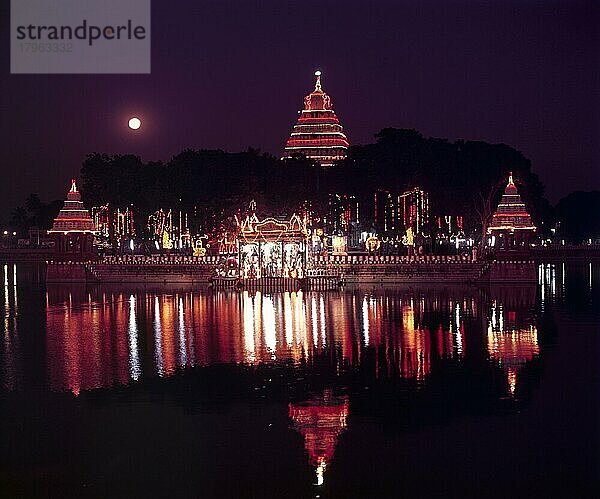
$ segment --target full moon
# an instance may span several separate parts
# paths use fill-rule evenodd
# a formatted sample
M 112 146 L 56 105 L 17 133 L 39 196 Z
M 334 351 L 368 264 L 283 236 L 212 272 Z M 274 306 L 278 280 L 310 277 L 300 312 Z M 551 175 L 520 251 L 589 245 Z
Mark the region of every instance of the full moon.
M 133 130 L 135 130 L 139 129 L 141 125 L 141 121 L 140 119 L 136 117 L 133 117 L 129 119 L 128 124 L 129 128 Z

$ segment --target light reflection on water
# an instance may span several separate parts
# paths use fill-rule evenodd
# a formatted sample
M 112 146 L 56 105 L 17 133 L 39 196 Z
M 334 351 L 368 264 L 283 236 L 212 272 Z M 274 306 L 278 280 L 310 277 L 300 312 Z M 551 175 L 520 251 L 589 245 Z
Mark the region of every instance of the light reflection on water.
M 168 288 L 159 289 L 70 286 L 54 285 L 44 289 L 35 273 L 13 265 L 2 265 L 0 304 L 4 304 L 0 378 L 3 390 L 22 391 L 34 380 L 46 390 L 80 394 L 85 391 L 119 385 L 142 385 L 145 379 L 163 377 L 218 364 L 283 367 L 303 377 L 311 371 L 323 376 L 323 381 L 286 399 L 290 425 L 301 435 L 317 486 L 327 481 L 339 436 L 352 433 L 355 411 L 381 404 L 389 411 L 386 399 L 400 395 L 390 387 L 421 395 L 429 389 L 444 411 L 465 383 L 468 403 L 493 399 L 515 406 L 527 397 L 540 374 L 536 360 L 544 357 L 547 343 L 547 322 L 553 310 L 570 299 L 579 317 L 598 316 L 593 304 L 599 268 L 585 262 L 576 269 L 562 264 L 539 265 L 539 285 L 482 288 L 442 286 L 355 289 L 336 292 L 293 292 L 271 293 Z M 472 389 L 470 381 L 481 383 Z
M 190 367 L 232 363 L 299 363 L 304 359 L 310 361 L 325 354 L 340 367 L 347 369 L 360 366 L 366 353 L 374 351 L 376 376 L 399 377 L 425 383 L 434 365 L 444 359 L 460 360 L 482 344 L 489 361 L 511 369 L 510 377 L 515 378 L 515 369 L 539 355 L 536 324 L 531 310 L 535 302 L 535 288 L 526 288 L 516 295 L 514 290 L 504 290 L 514 298 L 512 303 L 500 294 L 493 298 L 475 289 L 387 290 L 326 293 L 297 291 L 270 294 L 229 291 L 185 291 L 169 293 L 121 292 L 106 289 L 86 291 L 58 286 L 47 289 L 46 341 L 49 386 L 53 390 L 81 391 L 136 381 L 144 377 L 167 376 Z M 473 347 L 469 338 L 487 334 L 486 342 L 475 341 Z
M 339 354 L 335 361 L 346 366 L 359 365 L 365 349 L 382 350 L 385 360 L 376 364 L 377 373 L 383 368 L 387 375 L 424 381 L 431 371 L 432 359 L 461 358 L 468 354 L 469 341 L 465 325 L 470 327 L 469 334 L 477 334 L 477 323 L 481 324 L 481 334 L 486 334 L 489 360 L 511 368 L 510 378 L 515 379 L 515 369 L 539 354 L 538 331 L 531 310 L 535 303 L 535 288 L 499 289 L 495 296 L 466 288 L 440 288 L 342 292 L 338 293 L 290 292 L 272 294 L 222 291 L 182 291 L 153 293 L 137 290 L 127 293 L 104 288 L 96 289 L 74 286 L 51 286 L 46 293 L 46 343 L 49 387 L 54 390 L 78 391 L 138 380 L 145 376 L 169 376 L 178 369 L 222 363 L 299 362 L 329 350 Z M 3 265 L 4 335 L 4 385 L 10 389 L 18 389 L 19 379 L 17 265 Z M 564 292 L 565 269 L 559 267 L 562 285 L 556 287 L 556 265 L 539 265 L 541 302 Z
M 201 291 L 148 292 L 141 290 L 123 292 L 105 288 L 87 289 L 82 286 L 50 286 L 46 293 L 46 340 L 48 385 L 53 390 L 69 390 L 74 392 L 136 381 L 143 377 L 168 376 L 180 369 L 222 363 L 244 363 L 248 364 L 309 361 L 325 351 L 331 352 L 339 366 L 358 366 L 365 351 L 372 350 L 385 358 L 376 362 L 377 374 L 424 381 L 438 359 L 460 359 L 469 354 L 469 335 L 485 334 L 488 359 L 510 369 L 509 378 L 515 379 L 515 369 L 539 355 L 538 332 L 533 311 L 536 287 L 498 289 L 489 293 L 467 288 L 381 289 L 375 292 L 362 290 L 328 293 L 297 291 L 270 294 L 228 291 Z M 19 314 L 16 265 L 4 265 L 2 278 L 4 307 L 3 384 L 7 389 L 18 389 L 21 370 L 16 319 Z M 539 268 L 541 303 L 561 292 L 564 285 L 556 287 L 556 266 L 546 265 Z
M 289 416 L 298 432 L 303 436 L 305 443 L 305 449 L 308 455 L 310 464 L 314 467 L 316 476 L 315 485 L 322 485 L 324 481 L 324 474 L 328 465 L 333 459 L 336 444 L 339 436 L 347 427 L 347 418 L 349 414 L 349 401 L 347 396 L 333 396 L 330 391 L 326 391 L 321 395 L 302 402 L 289 404 Z
M 84 291 L 58 286 L 47 289 L 46 342 L 49 382 L 51 390 L 69 390 L 76 395 L 85 390 L 137 381 L 145 377 L 169 376 L 180 370 L 217 364 L 276 364 L 297 365 L 325 360 L 336 367 L 338 373 L 360 371 L 376 378 L 405 379 L 426 387 L 430 375 L 447 361 L 460 364 L 464 359 L 479 358 L 503 372 L 505 382 L 497 396 L 517 398 L 520 369 L 540 354 L 537 326 L 533 312 L 537 287 L 503 288 L 482 291 L 472 288 L 388 289 L 322 293 L 297 291 L 270 294 L 244 291 L 178 291 L 158 293 L 99 290 Z M 289 416 L 294 428 L 303 436 L 310 464 L 315 468 L 315 484 L 322 484 L 339 436 L 346 428 L 350 408 L 348 396 L 327 389 L 306 399 L 290 403 Z

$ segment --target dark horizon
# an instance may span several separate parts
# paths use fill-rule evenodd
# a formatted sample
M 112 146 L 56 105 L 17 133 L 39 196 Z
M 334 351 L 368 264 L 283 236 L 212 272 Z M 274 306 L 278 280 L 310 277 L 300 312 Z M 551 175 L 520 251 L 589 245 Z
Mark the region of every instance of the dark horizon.
M 152 31 L 152 75 L 10 75 L 8 51 L 9 7 L 6 1 L 0 8 L 3 60 L 0 82 L 0 126 L 3 181 L 0 188 L 0 220 L 7 222 L 11 210 L 33 191 L 44 200 L 62 199 L 71 177 L 78 176 L 85 154 L 95 152 L 137 154 L 145 160 L 166 160 L 186 147 L 237 151 L 253 147 L 279 156 L 306 94 L 313 88 L 315 69 L 323 70 L 323 87 L 330 97 L 352 145 L 373 142 L 373 134 L 386 127 L 414 128 L 426 136 L 505 143 L 523 152 L 546 187 L 547 196 L 553 204 L 573 190 L 600 189 L 598 132 L 600 103 L 598 58 L 600 7 L 592 2 L 441 2 L 365 4 L 361 2 L 305 2 L 300 6 L 266 2 L 211 2 L 201 5 L 182 1 L 168 6 L 154 1 Z M 129 132 L 126 119 L 134 114 L 143 118 L 142 130 Z

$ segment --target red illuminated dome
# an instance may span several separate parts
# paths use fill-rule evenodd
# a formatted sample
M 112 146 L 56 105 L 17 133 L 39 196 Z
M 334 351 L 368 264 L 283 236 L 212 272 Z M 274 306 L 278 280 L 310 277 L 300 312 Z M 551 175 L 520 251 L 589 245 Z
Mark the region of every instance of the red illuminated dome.
M 77 188 L 75 180 L 72 180 L 70 190 L 61 210 L 55 219 L 52 228 L 48 232 L 54 241 L 54 260 L 89 260 L 97 257 L 93 244 L 96 227 L 88 211 L 81 200 L 81 194 Z
M 52 229 L 47 232 L 51 233 L 95 233 L 96 229 L 93 221 L 88 211 L 84 206 L 81 200 L 81 194 L 78 190 L 74 178 L 71 182 L 71 189 L 67 194 L 67 198 L 63 206 L 58 215 L 54 220 Z
M 304 106 L 287 142 L 285 147 L 284 158 L 288 158 L 295 154 L 300 153 L 324 166 L 330 166 L 346 157 L 349 144 L 340 122 L 333 109 L 331 99 L 321 88 L 321 71 L 316 71 L 315 90 L 304 98 Z
M 509 179 L 500 203 L 499 204 L 496 211 L 493 215 L 492 221 L 488 229 L 488 233 L 492 233 L 495 231 L 535 231 L 536 227 L 533 223 L 530 215 L 526 209 L 525 205 L 522 200 L 513 181 L 512 172 L 509 175 Z

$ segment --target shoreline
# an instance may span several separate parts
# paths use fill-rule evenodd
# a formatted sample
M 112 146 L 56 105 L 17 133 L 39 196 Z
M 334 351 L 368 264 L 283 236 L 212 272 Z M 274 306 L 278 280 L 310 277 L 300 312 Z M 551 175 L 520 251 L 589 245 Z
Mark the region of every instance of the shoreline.
M 208 257 L 195 262 L 177 259 L 169 262 L 155 262 L 149 259 L 143 261 L 138 258 L 124 261 L 72 262 L 48 262 L 46 278 L 47 283 L 76 282 L 96 284 L 146 283 L 151 284 L 211 284 L 218 288 L 261 289 L 334 289 L 343 285 L 373 285 L 419 283 L 451 283 L 468 284 L 491 283 L 528 283 L 537 282 L 537 264 L 531 260 L 476 262 L 456 257 L 407 259 L 367 257 L 365 261 L 354 261 L 350 258 L 335 257 L 314 262 L 309 274 L 300 278 L 266 276 L 256 279 L 218 277 L 217 272 L 220 266 L 216 258 Z

